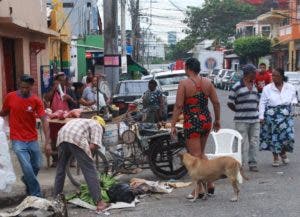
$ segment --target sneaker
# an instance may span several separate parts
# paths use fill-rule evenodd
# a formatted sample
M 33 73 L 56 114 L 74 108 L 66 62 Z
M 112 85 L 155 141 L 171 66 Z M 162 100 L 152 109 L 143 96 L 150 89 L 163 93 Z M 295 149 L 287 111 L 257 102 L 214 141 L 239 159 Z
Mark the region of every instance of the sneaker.
M 287 158 L 282 158 L 283 165 L 284 164 L 289 164 L 290 160 L 286 157 Z
M 254 172 L 258 172 L 259 171 L 257 167 L 258 166 L 249 166 L 249 171 Z
M 280 165 L 280 161 L 278 160 L 273 160 L 272 166 L 275 167 L 279 167 Z

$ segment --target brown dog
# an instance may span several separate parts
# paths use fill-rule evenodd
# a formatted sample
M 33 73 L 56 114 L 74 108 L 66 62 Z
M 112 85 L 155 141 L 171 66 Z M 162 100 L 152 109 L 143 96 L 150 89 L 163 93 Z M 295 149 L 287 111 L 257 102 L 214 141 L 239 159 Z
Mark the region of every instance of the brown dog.
M 235 194 L 231 201 L 237 201 L 239 193 L 238 182 L 237 177 L 239 172 L 244 179 L 247 180 L 249 179 L 244 175 L 241 165 L 238 161 L 231 157 L 226 156 L 213 159 L 209 160 L 197 158 L 188 153 L 185 153 L 180 156 L 183 163 L 187 169 L 190 176 L 195 183 L 195 191 L 194 197 L 192 201 L 196 200 L 199 194 L 199 186 L 203 185 L 205 190 L 203 199 L 206 199 L 207 191 L 206 186 L 207 182 L 212 182 L 225 177 L 229 178 L 231 182 Z

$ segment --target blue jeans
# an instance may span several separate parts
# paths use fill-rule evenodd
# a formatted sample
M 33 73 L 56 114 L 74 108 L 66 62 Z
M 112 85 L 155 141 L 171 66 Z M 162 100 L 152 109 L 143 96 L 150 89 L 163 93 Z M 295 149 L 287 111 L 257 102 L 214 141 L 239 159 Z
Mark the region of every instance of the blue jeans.
M 25 142 L 16 140 L 12 140 L 12 146 L 14 151 L 17 156 L 23 172 L 23 177 L 21 178 L 24 183 L 25 184 L 27 189 L 26 190 L 28 195 L 30 195 L 40 197 L 42 196 L 40 186 L 37 177 L 40 168 L 41 162 L 41 154 L 38 142 L 36 141 Z

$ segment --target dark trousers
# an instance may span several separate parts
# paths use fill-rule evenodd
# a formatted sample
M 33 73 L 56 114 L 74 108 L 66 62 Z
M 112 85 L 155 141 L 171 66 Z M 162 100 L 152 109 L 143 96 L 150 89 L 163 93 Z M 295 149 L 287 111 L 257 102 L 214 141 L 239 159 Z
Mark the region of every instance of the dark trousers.
M 57 163 L 58 157 L 58 153 L 56 145 L 57 137 L 59 130 L 65 125 L 61 123 L 49 123 L 50 133 L 51 144 L 52 152 L 52 161 L 54 164 Z
M 54 192 L 54 197 L 63 192 L 64 183 L 66 174 L 66 167 L 69 159 L 73 155 L 77 161 L 80 168 L 84 176 L 86 182 L 88 186 L 89 191 L 94 201 L 97 202 L 101 200 L 101 195 L 99 179 L 98 180 L 97 171 L 95 165 L 92 159 L 81 149 L 77 146 L 71 143 L 64 142 L 59 145 L 58 150 L 58 158 L 56 175 L 55 179 Z

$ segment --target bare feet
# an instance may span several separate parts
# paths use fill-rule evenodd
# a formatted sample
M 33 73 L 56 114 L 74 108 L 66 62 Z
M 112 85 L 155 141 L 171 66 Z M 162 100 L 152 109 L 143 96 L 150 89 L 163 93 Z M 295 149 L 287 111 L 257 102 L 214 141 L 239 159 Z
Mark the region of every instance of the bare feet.
M 102 211 L 108 207 L 109 207 L 109 204 L 101 200 L 101 201 L 98 202 L 97 205 L 96 211 L 98 212 Z

